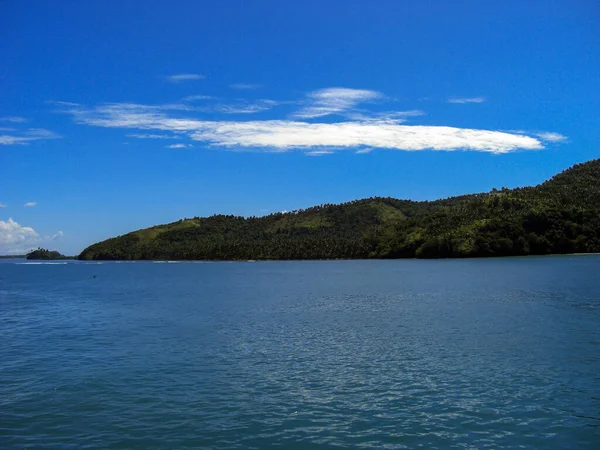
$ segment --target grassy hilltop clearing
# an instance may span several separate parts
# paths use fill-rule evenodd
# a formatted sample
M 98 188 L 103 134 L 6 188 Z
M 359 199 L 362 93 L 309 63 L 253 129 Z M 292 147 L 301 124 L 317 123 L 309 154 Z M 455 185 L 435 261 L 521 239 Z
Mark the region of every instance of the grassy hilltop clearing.
M 192 218 L 136 231 L 91 245 L 80 254 L 79 259 L 122 260 L 160 259 L 179 260 L 259 260 L 363 258 L 422 258 L 477 257 L 584 252 L 600 252 L 600 160 L 596 159 L 570 168 L 535 187 L 494 190 L 490 192 L 422 202 L 375 197 L 336 205 L 326 204 L 292 212 L 246 218 L 234 216 L 217 215 L 206 218 Z

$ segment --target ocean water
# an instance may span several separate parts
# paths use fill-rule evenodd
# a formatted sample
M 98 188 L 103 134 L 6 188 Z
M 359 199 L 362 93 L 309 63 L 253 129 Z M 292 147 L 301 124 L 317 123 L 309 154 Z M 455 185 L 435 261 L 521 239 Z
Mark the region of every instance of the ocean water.
M 223 263 L 99 263 L 27 264 L 23 261 L 0 261 L 0 447 L 4 449 L 263 448 L 307 449 L 312 448 L 600 448 L 600 256 L 559 256 L 506 259 Z

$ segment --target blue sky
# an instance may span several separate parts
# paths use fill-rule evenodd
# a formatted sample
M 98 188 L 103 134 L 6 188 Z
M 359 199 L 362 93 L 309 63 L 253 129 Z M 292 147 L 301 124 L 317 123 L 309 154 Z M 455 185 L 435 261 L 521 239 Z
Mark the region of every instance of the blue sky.
M 599 157 L 600 91 L 600 5 L 595 1 L 323 1 L 106 1 L 100 2 L 3 0 L 0 9 L 0 254 L 21 252 L 39 245 L 74 254 L 95 241 L 147 226 L 216 213 L 257 215 L 378 195 L 421 200 L 539 183 L 572 164 Z

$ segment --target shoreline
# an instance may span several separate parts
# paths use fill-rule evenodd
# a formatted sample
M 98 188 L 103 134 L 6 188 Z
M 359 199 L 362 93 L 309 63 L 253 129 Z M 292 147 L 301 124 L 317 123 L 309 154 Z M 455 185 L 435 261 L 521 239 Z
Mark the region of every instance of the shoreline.
M 496 259 L 519 258 L 557 257 L 578 256 L 600 256 L 600 252 L 592 252 L 588 253 L 560 253 L 540 255 L 527 255 L 493 256 L 468 257 L 458 258 L 360 258 L 356 259 L 348 258 L 316 259 L 269 259 L 247 260 L 225 260 L 195 259 L 177 260 L 155 259 L 119 260 L 105 260 L 99 259 L 95 260 L 80 260 L 75 258 L 56 260 L 28 260 L 25 258 L 18 258 L 14 257 L 8 258 L 0 258 L 0 261 L 5 260 L 19 260 L 30 261 L 36 263 L 50 263 L 54 262 L 61 263 L 65 263 L 71 261 L 85 263 L 102 263 L 106 262 L 119 263 L 133 263 L 137 262 L 160 263 L 250 263 L 273 262 L 304 262 L 347 261 L 445 261 L 468 260 L 485 260 Z

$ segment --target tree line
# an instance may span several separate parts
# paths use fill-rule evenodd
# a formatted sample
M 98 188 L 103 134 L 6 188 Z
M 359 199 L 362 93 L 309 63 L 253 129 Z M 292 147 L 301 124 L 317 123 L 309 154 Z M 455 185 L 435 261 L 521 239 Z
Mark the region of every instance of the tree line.
M 217 215 L 205 218 L 195 217 L 130 233 L 92 245 L 81 253 L 80 259 L 135 260 L 212 260 L 413 258 L 477 257 L 600 252 L 600 159 L 577 165 L 534 187 L 494 190 L 490 192 L 422 202 L 376 197 L 336 205 L 326 204 L 292 212 L 245 218 L 231 215 Z

